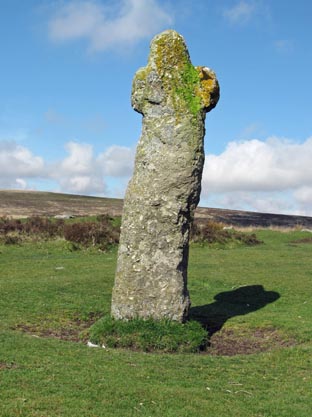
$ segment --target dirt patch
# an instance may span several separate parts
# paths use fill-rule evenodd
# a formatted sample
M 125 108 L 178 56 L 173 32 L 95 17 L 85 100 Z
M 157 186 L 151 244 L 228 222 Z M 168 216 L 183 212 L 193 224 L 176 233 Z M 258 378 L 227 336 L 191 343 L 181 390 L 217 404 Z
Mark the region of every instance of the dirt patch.
M 287 336 L 277 329 L 273 328 L 258 328 L 252 330 L 224 329 L 214 334 L 210 339 L 207 347 L 201 354 L 216 356 L 224 356 L 247 355 L 279 349 L 296 345 L 296 340 Z M 66 341 L 86 343 L 88 339 L 87 330 L 100 318 L 100 314 L 92 313 L 86 321 L 79 318 L 74 319 L 59 327 L 49 327 L 47 320 L 39 325 L 18 324 L 14 329 L 19 330 L 37 337 L 48 337 L 55 338 Z M 9 365 L 0 362 L 0 369 L 6 369 L 15 365 Z
M 312 244 L 312 237 L 307 237 L 305 238 L 304 238 L 292 241 L 291 243 L 294 244 Z
M 241 332 L 238 330 L 224 329 L 214 334 L 210 340 L 209 346 L 205 352 L 205 354 L 226 356 L 245 355 L 263 352 L 296 345 L 296 341 L 283 334 L 278 330 L 273 328 L 260 328 Z
M 2 370 L 13 369 L 17 368 L 17 365 L 14 363 L 10 363 L 0 362 L 0 371 Z
M 32 335 L 36 337 L 50 337 L 59 339 L 67 341 L 80 342 L 87 342 L 87 335 L 83 332 L 90 328 L 102 315 L 102 313 L 90 313 L 87 319 L 83 319 L 78 317 L 68 320 L 63 324 L 61 325 L 50 320 L 44 320 L 39 324 L 24 324 L 22 323 L 17 325 L 12 329 L 21 331 Z

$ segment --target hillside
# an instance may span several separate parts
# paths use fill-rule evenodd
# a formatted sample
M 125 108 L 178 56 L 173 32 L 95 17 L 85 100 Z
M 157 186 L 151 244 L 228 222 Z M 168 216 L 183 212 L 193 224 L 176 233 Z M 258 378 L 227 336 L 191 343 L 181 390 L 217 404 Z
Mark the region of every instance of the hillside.
M 119 199 L 104 198 L 85 196 L 67 194 L 53 193 L 49 192 L 0 190 L 0 216 L 25 217 L 36 215 L 45 216 L 52 216 L 66 214 L 77 216 L 82 216 L 104 214 L 109 214 L 113 216 L 121 216 L 123 201 Z
M 46 216 L 52 216 L 65 214 L 69 215 L 80 216 L 107 214 L 114 216 L 120 216 L 122 213 L 123 200 L 119 199 L 84 196 L 46 192 L 0 190 L 0 216 L 23 217 L 27 217 L 35 215 Z M 304 216 L 297 216 L 263 213 L 200 207 L 196 209 L 195 218 L 201 222 L 209 220 L 214 220 L 237 226 L 250 226 L 267 227 L 271 226 L 284 227 L 294 227 L 299 225 L 305 228 L 312 229 L 312 217 Z

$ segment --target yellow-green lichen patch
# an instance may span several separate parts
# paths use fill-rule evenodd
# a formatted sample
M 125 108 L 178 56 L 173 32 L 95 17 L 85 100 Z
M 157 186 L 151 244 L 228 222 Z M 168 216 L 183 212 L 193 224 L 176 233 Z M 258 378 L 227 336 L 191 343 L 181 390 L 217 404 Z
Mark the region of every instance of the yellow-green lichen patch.
M 189 55 L 185 44 L 183 39 L 180 35 L 173 31 L 167 31 L 160 36 L 155 38 L 154 43 L 152 46 L 150 60 L 156 63 L 157 71 L 161 78 L 164 78 L 168 81 L 175 76 L 175 71 L 179 72 L 183 67 L 186 63 L 190 62 Z
M 138 111 L 143 113 L 143 102 L 160 104 L 173 109 L 175 113 L 176 123 L 180 123 L 182 116 L 187 114 L 193 119 L 197 117 L 202 111 L 206 112 L 215 106 L 219 96 L 218 84 L 214 73 L 209 68 L 203 67 L 194 67 L 191 62 L 187 48 L 185 43 L 183 37 L 174 31 L 168 30 L 155 37 L 151 45 L 151 50 L 147 66 L 138 70 L 135 77 L 133 96 L 133 107 Z
M 166 32 L 161 36 L 155 40 L 152 50 L 151 59 L 151 64 L 155 63 L 158 74 L 162 81 L 163 87 L 169 100 L 177 112 L 188 111 L 195 116 L 201 108 L 201 101 L 200 97 L 196 95 L 196 91 L 199 90 L 200 83 L 199 74 L 191 62 L 189 56 L 186 46 L 182 37 L 173 31 L 171 32 Z
M 199 88 L 196 92 L 196 95 L 199 96 L 203 107 L 207 109 L 215 105 L 214 102 L 218 100 L 219 94 L 219 89 L 218 84 L 216 80 L 216 77 L 213 71 L 206 67 L 199 66 L 195 68 L 198 73 L 200 81 Z M 214 99 L 211 97 L 214 96 Z
M 148 67 L 142 67 L 138 69 L 135 75 L 136 80 L 145 81 L 150 70 Z

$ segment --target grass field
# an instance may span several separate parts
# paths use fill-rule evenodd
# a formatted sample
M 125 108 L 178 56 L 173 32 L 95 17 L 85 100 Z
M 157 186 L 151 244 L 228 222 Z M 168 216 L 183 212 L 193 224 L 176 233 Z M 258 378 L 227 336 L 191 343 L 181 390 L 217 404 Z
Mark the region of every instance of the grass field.
M 106 253 L 90 250 L 71 251 L 69 245 L 63 240 L 0 246 L 0 417 L 51 417 L 115 417 L 140 416 L 179 417 L 215 416 L 260 417 L 310 417 L 312 407 L 312 336 L 311 328 L 312 306 L 312 279 L 311 234 L 300 232 L 283 233 L 270 231 L 258 231 L 257 236 L 264 241 L 264 245 L 226 249 L 211 249 L 204 245 L 193 245 L 191 249 L 189 271 L 189 287 L 192 303 L 191 317 L 205 324 L 211 332 L 211 347 L 207 352 L 195 354 L 162 354 L 86 347 L 84 338 L 87 328 L 96 318 L 109 313 L 116 258 L 116 249 Z

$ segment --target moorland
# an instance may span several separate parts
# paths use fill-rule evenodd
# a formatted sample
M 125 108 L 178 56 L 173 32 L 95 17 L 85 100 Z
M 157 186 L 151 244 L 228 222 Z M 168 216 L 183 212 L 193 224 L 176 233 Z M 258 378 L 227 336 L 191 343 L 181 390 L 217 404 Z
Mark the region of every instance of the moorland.
M 86 208 L 87 212 L 75 212 L 88 198 L 69 203 L 67 196 L 57 195 L 68 202 L 59 202 L 60 211 L 44 209 L 52 202 L 43 195 L 39 201 L 32 195 L 32 210 L 10 201 L 1 194 L 1 209 L 16 207 L 15 217 L 30 217 L 31 227 L 18 226 L 19 230 L 9 230 L 2 225 L 9 224 L 7 216 L 1 218 L 2 230 L 0 241 L 0 415 L 5 417 L 22 416 L 58 417 L 145 416 L 188 417 L 192 416 L 287 417 L 309 417 L 312 406 L 312 334 L 311 330 L 312 234 L 307 229 L 309 224 L 289 224 L 281 229 L 256 228 L 257 245 L 253 239 L 225 238 L 224 229 L 215 227 L 222 239 L 217 240 L 194 239 L 190 249 L 188 285 L 192 302 L 191 319 L 197 321 L 209 331 L 209 339 L 205 349 L 190 353 L 104 347 L 92 348 L 87 346 L 90 326 L 102 317 L 109 315 L 117 252 L 116 242 L 78 241 L 68 231 L 83 230 L 85 226 L 71 226 L 104 221 L 102 215 L 109 215 L 113 230 L 117 231 L 120 200 L 111 200 L 117 212 L 111 212 L 100 206 L 98 213 Z M 82 216 L 60 222 L 67 229 L 67 235 L 41 233 L 39 227 L 34 234 L 32 229 L 40 224 L 57 223 L 57 219 L 38 221 L 38 215 L 52 216 L 66 213 Z M 96 207 L 98 200 L 91 200 Z M 200 223 L 207 221 L 201 217 Z

